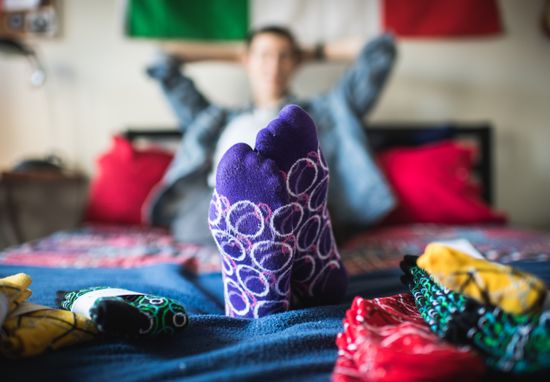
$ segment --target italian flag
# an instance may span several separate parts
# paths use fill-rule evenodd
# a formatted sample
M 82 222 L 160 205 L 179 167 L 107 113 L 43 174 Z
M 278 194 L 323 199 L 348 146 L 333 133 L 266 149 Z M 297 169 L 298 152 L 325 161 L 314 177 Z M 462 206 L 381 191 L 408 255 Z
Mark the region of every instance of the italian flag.
M 242 41 L 250 29 L 267 25 L 279 25 L 286 26 L 295 33 L 301 43 L 313 43 L 361 36 L 367 39 L 386 30 L 403 37 L 470 37 L 494 35 L 503 32 L 496 0 L 201 0 L 128 0 L 126 11 L 126 31 L 129 36 L 143 38 L 177 39 L 203 41 Z

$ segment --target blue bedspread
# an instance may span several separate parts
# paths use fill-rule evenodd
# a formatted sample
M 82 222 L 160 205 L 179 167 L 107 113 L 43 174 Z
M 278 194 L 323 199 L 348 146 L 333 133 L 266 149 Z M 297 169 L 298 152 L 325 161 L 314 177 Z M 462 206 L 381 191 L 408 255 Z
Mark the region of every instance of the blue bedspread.
M 68 290 L 100 285 L 105 285 L 167 296 L 182 302 L 190 314 L 190 323 L 184 331 L 167 339 L 144 342 L 110 341 L 102 340 L 73 347 L 25 360 L 0 360 L 0 374 L 2 380 L 33 381 L 44 379 L 62 381 L 208 381 L 329 381 L 337 354 L 334 338 L 342 328 L 342 319 L 354 295 L 371 297 L 394 294 L 404 290 L 399 280 L 401 273 L 398 269 L 378 271 L 352 278 L 345 303 L 338 305 L 295 310 L 254 320 L 233 319 L 224 316 L 221 276 L 217 273 L 195 276 L 174 263 L 131 269 L 68 269 L 8 266 L 0 266 L 0 277 L 23 271 L 33 277 L 31 302 L 53 306 L 56 289 Z M 518 262 L 513 265 L 537 275 L 550 284 L 550 262 Z
M 30 274 L 33 280 L 31 287 L 33 294 L 29 301 L 53 307 L 56 290 L 69 290 L 104 285 L 171 297 L 181 302 L 190 315 L 190 323 L 184 331 L 170 338 L 145 342 L 110 341 L 102 340 L 65 349 L 26 360 L 0 360 L 0 376 L 17 380 L 40 380 L 47 376 L 49 380 L 68 381 L 244 381 L 328 381 L 337 357 L 335 337 L 342 328 L 342 319 L 353 297 L 359 295 L 370 297 L 394 294 L 405 290 L 399 280 L 400 270 L 379 271 L 352 278 L 345 304 L 295 310 L 254 320 L 235 319 L 224 316 L 221 276 L 217 273 L 198 276 L 173 263 L 131 269 L 70 269 L 6 266 L 0 266 L 0 277 L 20 272 Z

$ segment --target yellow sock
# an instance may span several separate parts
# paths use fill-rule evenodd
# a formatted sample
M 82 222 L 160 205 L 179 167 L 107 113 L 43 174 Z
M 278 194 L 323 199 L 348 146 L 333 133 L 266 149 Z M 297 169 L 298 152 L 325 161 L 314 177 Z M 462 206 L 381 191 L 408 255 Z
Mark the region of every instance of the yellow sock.
M 42 353 L 47 350 L 54 350 L 94 339 L 98 333 L 95 324 L 90 320 L 80 315 L 64 310 L 45 307 L 27 302 L 23 302 L 18 309 L 7 318 L 3 326 L 3 332 L 0 336 L 0 352 L 7 357 L 14 358 L 31 357 Z
M 434 281 L 456 293 L 461 293 L 482 303 L 500 307 L 503 311 L 514 314 L 528 314 L 540 311 L 546 297 L 546 288 L 543 282 L 533 275 L 516 270 L 511 267 L 475 258 L 442 244 L 432 243 L 427 246 L 425 251 L 416 264 L 430 274 Z
M 4 278 L 0 278 L 0 298 L 6 305 L 6 314 L 8 314 L 16 308 L 18 304 L 26 300 L 33 293 L 28 288 L 32 281 L 29 275 L 22 273 L 13 275 Z M 2 323 L 0 319 L 0 325 Z
M 66 346 L 93 339 L 98 334 L 94 322 L 84 317 L 66 310 L 56 309 L 30 303 L 26 300 L 32 293 L 28 288 L 32 281 L 29 275 L 21 273 L 0 279 L 0 353 L 7 357 L 15 358 L 32 356 L 40 354 L 49 349 L 54 350 Z

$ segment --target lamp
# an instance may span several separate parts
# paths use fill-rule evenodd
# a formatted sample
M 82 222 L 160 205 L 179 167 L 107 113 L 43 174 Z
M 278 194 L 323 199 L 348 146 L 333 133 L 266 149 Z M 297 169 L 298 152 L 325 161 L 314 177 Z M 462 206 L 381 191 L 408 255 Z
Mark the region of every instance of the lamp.
M 26 57 L 31 65 L 32 71 L 30 79 L 31 84 L 35 87 L 41 87 L 45 83 L 46 77 L 45 71 L 34 49 L 15 38 L 4 37 L 0 37 L 0 52 L 12 55 L 18 55 Z

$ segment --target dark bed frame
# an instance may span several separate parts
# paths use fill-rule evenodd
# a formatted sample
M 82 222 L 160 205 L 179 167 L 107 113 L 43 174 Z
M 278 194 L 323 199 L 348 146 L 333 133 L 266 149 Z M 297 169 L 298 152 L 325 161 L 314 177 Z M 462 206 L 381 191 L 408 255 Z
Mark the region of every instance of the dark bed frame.
M 445 139 L 465 140 L 474 143 L 478 148 L 478 155 L 473 173 L 478 179 L 482 188 L 482 198 L 491 206 L 493 202 L 492 153 L 492 126 L 488 123 L 475 123 L 469 124 L 448 122 L 446 123 L 377 123 L 369 124 L 366 131 L 372 150 L 377 151 L 398 146 L 416 146 Z M 177 129 L 130 128 L 123 134 L 128 140 L 133 141 L 137 139 L 158 140 L 170 140 L 179 139 L 183 134 Z

